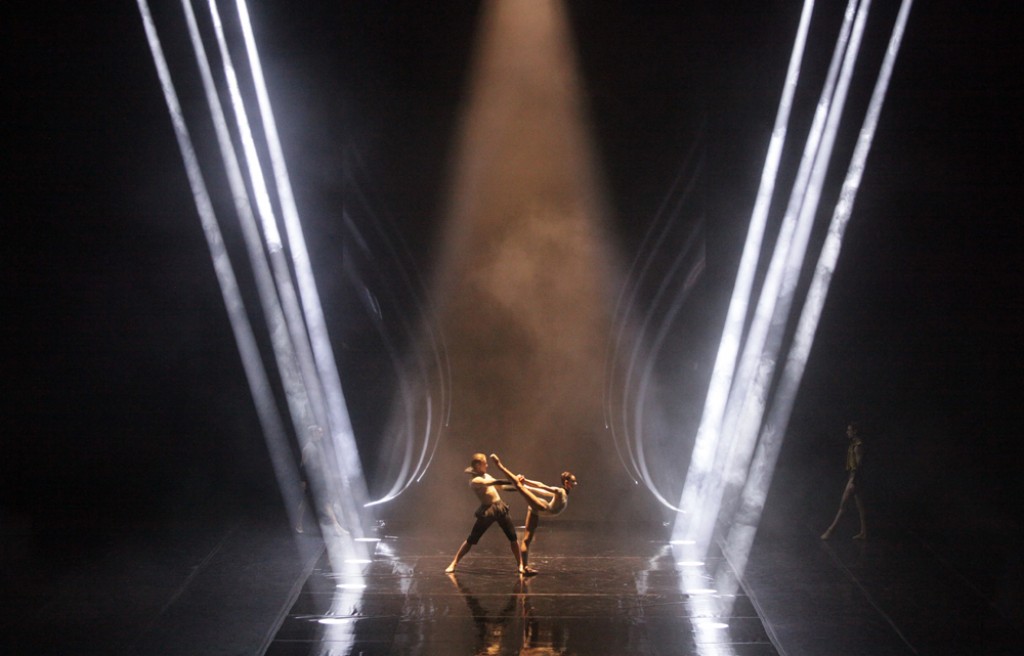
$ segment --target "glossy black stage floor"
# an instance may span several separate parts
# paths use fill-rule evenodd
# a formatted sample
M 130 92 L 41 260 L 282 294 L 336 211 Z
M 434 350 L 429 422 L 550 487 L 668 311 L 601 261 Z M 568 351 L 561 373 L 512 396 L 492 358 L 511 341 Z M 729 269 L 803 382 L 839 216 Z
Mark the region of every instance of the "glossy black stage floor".
M 324 559 L 317 565 L 268 651 L 268 656 L 308 654 L 588 654 L 599 655 L 646 654 L 733 654 L 747 656 L 777 654 L 750 598 L 740 590 L 724 595 L 713 590 L 715 583 L 705 572 L 729 567 L 719 555 L 702 562 L 683 560 L 685 546 L 669 547 L 664 526 L 619 526 L 610 534 L 607 526 L 549 521 L 540 530 L 531 563 L 541 572 L 533 577 L 520 577 L 503 535 L 495 528 L 460 564 L 455 574 L 443 573 L 459 543 L 458 536 L 415 534 L 389 526 L 389 535 L 376 544 L 372 562 L 355 566 L 346 574 L 331 574 Z
M 893 654 L 1024 654 L 1020 526 L 992 525 L 979 513 L 976 522 L 952 527 L 928 523 L 912 530 L 879 516 L 871 540 L 851 541 L 852 525 L 827 543 L 808 519 L 828 516 L 798 504 L 774 503 L 763 521 L 740 587 L 732 590 L 719 585 L 729 565 L 712 556 L 700 567 L 667 544 L 667 529 L 659 525 L 605 525 L 551 521 L 542 526 L 532 560 L 541 574 L 523 581 L 512 570 L 513 561 L 499 532 L 493 529 L 465 559 L 454 577 L 443 572 L 463 534 L 386 525 L 370 559 L 341 577 L 327 571 L 320 537 L 293 533 L 282 515 L 257 513 L 94 531 L 90 540 L 58 531 L 28 538 L 9 523 L 4 525 L 0 650 L 1 654 L 151 654 L 155 655 L 250 654 L 364 654 L 516 654 L 601 655 L 688 654 L 874 656 Z
M 450 536 L 413 535 L 398 529 L 378 543 L 372 561 L 345 575 L 332 574 L 321 558 L 266 652 L 270 656 L 309 654 L 393 654 L 648 655 L 762 655 L 1024 654 L 1024 635 L 998 598 L 1013 581 L 989 580 L 990 588 L 967 564 L 982 568 L 1002 561 L 999 544 L 982 544 L 965 535 L 940 545 L 913 533 L 882 526 L 880 536 L 863 542 L 840 537 L 824 543 L 813 526 L 797 523 L 765 528 L 766 538 L 758 540 L 740 586 L 727 590 L 732 567 L 718 554 L 700 563 L 688 560 L 685 546 L 670 546 L 664 526 L 608 526 L 549 522 L 533 551 L 540 575 L 523 580 L 512 572 L 513 561 L 497 531 L 467 556 L 454 576 L 442 573 L 455 546 Z M 960 549 L 958 565 L 951 547 Z

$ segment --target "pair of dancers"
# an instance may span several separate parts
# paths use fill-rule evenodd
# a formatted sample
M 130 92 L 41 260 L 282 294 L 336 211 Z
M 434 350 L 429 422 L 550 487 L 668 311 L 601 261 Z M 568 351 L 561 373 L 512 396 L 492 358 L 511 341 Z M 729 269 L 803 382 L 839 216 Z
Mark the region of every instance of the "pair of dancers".
M 506 475 L 508 479 L 495 479 L 487 473 L 488 466 L 487 457 L 481 452 L 472 455 L 470 467 L 465 468 L 466 473 L 474 475 L 469 484 L 481 503 L 475 514 L 476 520 L 470 534 L 460 547 L 445 572 L 450 573 L 454 572 L 459 562 L 479 540 L 487 529 L 496 522 L 509 540 L 511 549 L 521 575 L 530 576 L 538 572 L 529 565 L 529 549 L 535 537 L 540 515 L 556 515 L 562 512 L 567 505 L 569 492 L 578 484 L 575 475 L 568 471 L 561 473 L 561 486 L 550 486 L 515 474 L 503 464 L 497 454 L 491 454 L 490 459 Z M 528 504 L 524 536 L 521 545 L 517 539 L 514 524 L 510 518 L 508 506 L 501 500 L 496 487 L 511 485 L 521 494 Z

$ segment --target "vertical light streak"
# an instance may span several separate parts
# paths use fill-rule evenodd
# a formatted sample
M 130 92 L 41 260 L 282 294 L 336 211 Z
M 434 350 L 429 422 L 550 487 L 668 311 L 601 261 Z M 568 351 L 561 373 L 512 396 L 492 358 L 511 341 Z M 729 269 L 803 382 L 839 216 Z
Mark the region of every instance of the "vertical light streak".
M 747 401 L 753 379 L 764 348 L 780 287 L 785 263 L 792 244 L 798 217 L 804 204 L 814 165 L 832 103 L 836 85 L 856 13 L 857 0 L 849 0 L 844 15 L 844 19 L 833 52 L 826 78 L 816 108 L 788 203 L 776 241 L 775 247 L 754 313 L 726 408 L 716 469 L 725 465 L 721 458 L 735 442 L 735 432 L 741 412 Z
M 221 20 L 215 0 L 209 0 L 208 4 L 214 27 L 236 123 L 241 140 L 250 182 L 256 201 L 257 210 L 267 247 L 274 282 L 276 283 L 284 318 L 302 376 L 302 380 L 317 424 L 323 427 L 327 420 L 320 395 L 320 386 L 313 367 L 311 355 L 290 273 L 281 255 L 283 248 L 268 190 L 240 89 Z
M 271 344 L 285 391 L 294 429 L 301 446 L 305 445 L 309 435 L 308 427 L 321 424 L 314 410 L 301 370 L 294 330 L 289 330 L 287 316 L 282 307 L 278 292 L 246 191 L 239 164 L 227 127 L 227 122 L 214 83 L 208 60 L 189 0 L 183 0 L 191 37 L 202 77 L 232 194 L 271 339 Z M 325 500 L 334 498 L 329 474 L 319 475 L 320 468 L 311 468 L 314 473 L 310 482 L 318 514 Z M 232 99 L 237 111 L 241 103 L 237 79 L 229 60 L 225 59 L 226 74 Z M 257 164 L 254 168 L 250 159 L 250 175 L 255 170 L 258 178 L 252 181 L 262 211 L 269 211 L 269 198 L 265 192 L 259 193 L 259 184 L 262 180 Z M 264 234 L 270 244 L 271 253 L 280 252 L 281 244 L 275 227 L 268 228 L 264 224 Z M 219 16 L 211 4 L 211 12 L 223 56 L 227 51 Z M 251 134 L 242 129 L 243 142 L 246 146 L 248 156 L 255 156 L 255 147 Z
M 308 337 L 277 227 L 269 193 L 256 150 L 255 143 L 215 0 L 209 0 L 208 4 L 216 35 L 237 126 L 242 142 L 251 184 L 267 245 L 268 257 L 279 296 L 269 300 L 283 311 L 285 334 L 280 337 L 282 344 L 290 337 L 291 356 L 299 368 L 296 376 L 281 374 L 289 401 L 302 407 L 295 417 L 295 429 L 303 447 L 311 437 L 308 433 L 308 426 L 330 426 L 325 408 L 320 381 L 313 359 Z M 361 538 L 364 530 L 362 513 L 355 504 L 344 476 L 339 476 L 332 442 L 321 440 L 317 449 L 320 462 L 309 471 L 317 471 L 322 467 L 323 481 L 319 484 L 312 481 L 319 511 L 324 504 L 341 507 L 347 530 Z M 250 245 L 251 254 L 262 261 L 264 257 L 261 246 Z
M 827 79 L 820 97 L 796 181 L 745 344 L 744 355 L 731 395 L 719 452 L 720 474 L 699 506 L 709 519 L 702 526 L 711 532 L 721 519 L 719 515 L 726 486 L 741 487 L 747 470 L 767 401 L 784 330 L 787 324 L 797 281 L 806 253 L 806 247 L 816 214 L 824 181 L 857 57 L 871 0 L 861 0 L 858 10 L 856 0 L 850 0 L 833 54 Z
M 246 162 L 261 223 L 268 246 L 272 252 L 282 250 L 283 244 L 274 217 L 273 211 L 262 170 L 260 166 L 255 143 L 248 121 L 237 77 L 226 42 L 222 23 L 215 0 L 207 0 L 216 35 L 232 105 L 235 113 Z
M 266 141 L 269 151 L 284 222 L 299 289 L 302 311 L 308 332 L 316 367 L 325 398 L 331 436 L 339 456 L 339 463 L 346 489 L 361 520 L 366 520 L 365 513 L 357 509 L 364 507 L 368 497 L 356 443 L 328 333 L 325 319 L 310 261 L 293 192 L 256 45 L 248 9 L 244 0 L 237 0 L 236 4 L 254 84 Z
M 858 138 L 844 182 L 812 280 L 775 398 L 761 434 L 747 481 L 743 489 L 740 506 L 726 541 L 726 552 L 745 565 L 764 506 L 788 423 L 842 246 L 843 239 L 853 207 L 901 43 L 913 0 L 903 0 L 901 5 Z
M 243 302 L 233 270 L 212 205 L 166 62 L 160 41 L 146 0 L 137 0 L 150 48 L 157 70 L 193 195 L 244 369 L 290 523 L 294 525 L 296 521 L 296 512 L 302 500 L 297 467 L 288 445 L 288 440 Z
M 758 258 L 763 238 L 769 205 L 773 193 L 797 83 L 814 1 L 805 0 L 789 64 L 755 204 L 720 342 L 694 447 L 679 506 L 690 513 L 698 510 L 698 500 L 704 495 L 713 475 L 714 460 L 727 398 L 731 385 Z M 697 524 L 709 520 L 677 517 L 673 530 L 673 537 L 680 538 L 708 532 Z
M 726 470 L 732 473 L 730 482 L 739 489 L 743 483 L 763 417 L 783 338 L 806 255 L 807 245 L 817 212 L 827 171 L 857 59 L 870 7 L 870 0 L 861 0 L 857 13 L 850 45 L 846 51 L 841 72 L 819 150 L 815 158 L 812 174 L 800 211 L 792 244 L 786 256 L 782 276 L 774 293 L 777 297 L 772 318 L 765 324 L 770 327 L 759 359 L 757 372 L 740 419 L 736 443 L 743 448 L 732 455 L 733 461 Z

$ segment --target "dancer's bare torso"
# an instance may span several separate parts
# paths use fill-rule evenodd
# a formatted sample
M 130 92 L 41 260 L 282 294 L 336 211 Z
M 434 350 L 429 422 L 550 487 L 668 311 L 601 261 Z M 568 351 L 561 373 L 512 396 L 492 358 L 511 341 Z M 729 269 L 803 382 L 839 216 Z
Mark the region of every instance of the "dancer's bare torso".
M 489 506 L 501 500 L 496 487 L 498 480 L 486 473 L 481 475 L 476 476 L 470 480 L 470 486 L 478 498 L 482 506 Z

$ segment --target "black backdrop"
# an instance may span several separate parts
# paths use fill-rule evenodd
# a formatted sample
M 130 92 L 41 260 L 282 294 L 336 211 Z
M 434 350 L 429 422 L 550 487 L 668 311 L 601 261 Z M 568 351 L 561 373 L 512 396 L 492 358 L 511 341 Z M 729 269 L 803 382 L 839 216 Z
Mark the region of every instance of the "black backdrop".
M 5 524 L 35 530 L 55 520 L 89 522 L 191 513 L 201 506 L 278 504 L 277 492 L 134 3 L 127 0 L 95 10 L 68 3 L 12 7 L 3 23 L 8 100 L 5 104 L 4 379 L 2 510 Z M 865 423 L 893 506 L 919 507 L 927 500 L 974 499 L 1000 515 L 1020 512 L 1019 441 L 1022 308 L 1018 195 L 1021 177 L 1021 52 L 1009 3 L 989 3 L 984 11 L 946 0 L 915 7 L 781 465 L 784 472 L 821 471 L 841 455 L 843 422 L 855 416 Z M 379 366 L 365 326 L 345 312 L 353 302 L 341 272 L 343 241 L 337 209 L 350 201 L 342 175 L 355 152 L 365 168 L 366 191 L 385 207 L 428 276 L 449 148 L 479 7 L 475 2 L 254 3 L 253 11 L 299 199 L 313 235 L 313 254 L 341 355 L 352 417 L 369 466 L 392 380 Z M 634 248 L 692 141 L 702 138 L 708 162 L 703 185 L 709 255 L 708 299 L 726 287 L 733 273 L 763 158 L 798 10 L 792 2 L 714 3 L 569 2 L 598 150 L 624 251 Z M 895 2 L 877 2 L 878 17 L 894 15 Z M 829 46 L 815 42 L 810 47 L 824 61 Z M 171 17 L 177 3 L 166 3 L 157 14 Z

